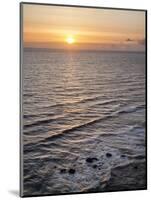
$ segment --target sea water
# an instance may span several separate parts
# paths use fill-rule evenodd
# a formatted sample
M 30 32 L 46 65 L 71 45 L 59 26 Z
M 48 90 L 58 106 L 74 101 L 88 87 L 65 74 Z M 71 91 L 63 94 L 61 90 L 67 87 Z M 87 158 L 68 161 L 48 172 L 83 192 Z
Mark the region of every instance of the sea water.
M 109 178 L 112 168 L 132 162 L 136 162 L 136 158 L 145 158 L 145 55 L 143 52 L 113 52 L 91 51 L 71 51 L 40 49 L 24 49 L 23 64 L 23 147 L 24 153 L 23 157 L 24 167 L 24 194 L 29 195 L 84 192 L 96 187 Z M 96 158 L 93 163 L 86 162 L 87 158 Z

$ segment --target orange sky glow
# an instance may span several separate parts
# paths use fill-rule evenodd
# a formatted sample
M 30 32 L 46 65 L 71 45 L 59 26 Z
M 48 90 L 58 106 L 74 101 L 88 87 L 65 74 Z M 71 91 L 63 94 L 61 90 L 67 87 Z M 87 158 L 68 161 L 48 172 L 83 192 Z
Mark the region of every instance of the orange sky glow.
M 145 51 L 145 11 L 135 11 L 107 9 L 102 9 L 75 7 L 53 6 L 44 5 L 24 4 L 23 7 L 23 37 L 24 47 L 40 48 L 63 49 L 67 49 L 69 48 L 79 50 L 114 50 L 137 51 Z

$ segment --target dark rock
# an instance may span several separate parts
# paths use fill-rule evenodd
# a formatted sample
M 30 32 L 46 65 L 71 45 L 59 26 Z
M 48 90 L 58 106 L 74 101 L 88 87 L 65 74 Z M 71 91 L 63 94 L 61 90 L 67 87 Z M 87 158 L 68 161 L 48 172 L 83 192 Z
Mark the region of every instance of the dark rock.
M 65 173 L 66 171 L 66 169 L 62 169 L 61 168 L 60 173 Z
M 93 157 L 88 157 L 86 160 L 86 162 L 91 163 L 98 160 L 97 158 Z
M 77 171 L 74 169 L 69 169 L 68 173 L 69 171 L 69 174 L 73 174 Z
M 93 167 L 95 170 L 98 166 L 97 165 L 93 165 Z
M 133 166 L 135 167 L 133 168 L 137 170 L 138 168 L 138 166 Z
M 110 179 L 108 180 L 106 185 L 103 189 L 103 191 L 117 191 L 117 187 L 118 189 L 118 191 L 129 190 L 136 190 L 147 189 L 146 172 L 146 161 L 139 161 L 136 163 L 131 163 L 124 165 L 118 166 L 116 167 L 111 169 Z M 135 166 L 139 167 L 137 168 L 139 169 L 135 170 Z
M 112 154 L 110 153 L 106 153 L 106 157 L 109 157 L 107 158 L 112 157 Z

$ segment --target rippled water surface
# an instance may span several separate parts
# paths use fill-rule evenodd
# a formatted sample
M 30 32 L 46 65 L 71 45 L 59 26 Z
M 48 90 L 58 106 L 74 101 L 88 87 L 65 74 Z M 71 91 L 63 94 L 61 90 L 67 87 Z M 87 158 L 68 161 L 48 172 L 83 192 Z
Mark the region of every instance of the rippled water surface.
M 25 49 L 23 61 L 23 132 L 24 154 L 24 191 L 26 195 L 31 194 L 47 194 L 81 192 L 88 191 L 97 186 L 100 181 L 107 180 L 113 167 L 131 162 L 135 162 L 136 158 L 145 157 L 145 53 L 115 52 L 89 52 L 83 51 L 79 52 L 63 51 L 56 51 Z M 92 162 L 87 162 L 86 158 L 97 158 Z

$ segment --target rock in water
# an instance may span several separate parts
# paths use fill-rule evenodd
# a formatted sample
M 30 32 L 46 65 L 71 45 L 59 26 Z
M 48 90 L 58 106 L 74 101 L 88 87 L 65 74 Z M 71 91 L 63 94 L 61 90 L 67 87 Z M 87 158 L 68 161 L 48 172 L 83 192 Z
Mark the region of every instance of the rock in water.
M 106 157 L 109 157 L 107 158 L 112 157 L 112 154 L 110 153 L 106 153 Z
M 69 169 L 68 173 L 69 171 L 69 174 L 73 174 L 77 171 L 74 169 Z
M 66 169 L 62 169 L 61 168 L 60 173 L 65 173 L 66 171 Z
M 88 157 L 86 160 L 86 162 L 91 163 L 98 160 L 97 158 L 93 157 Z
M 97 167 L 97 165 L 93 165 L 93 168 L 96 169 Z

